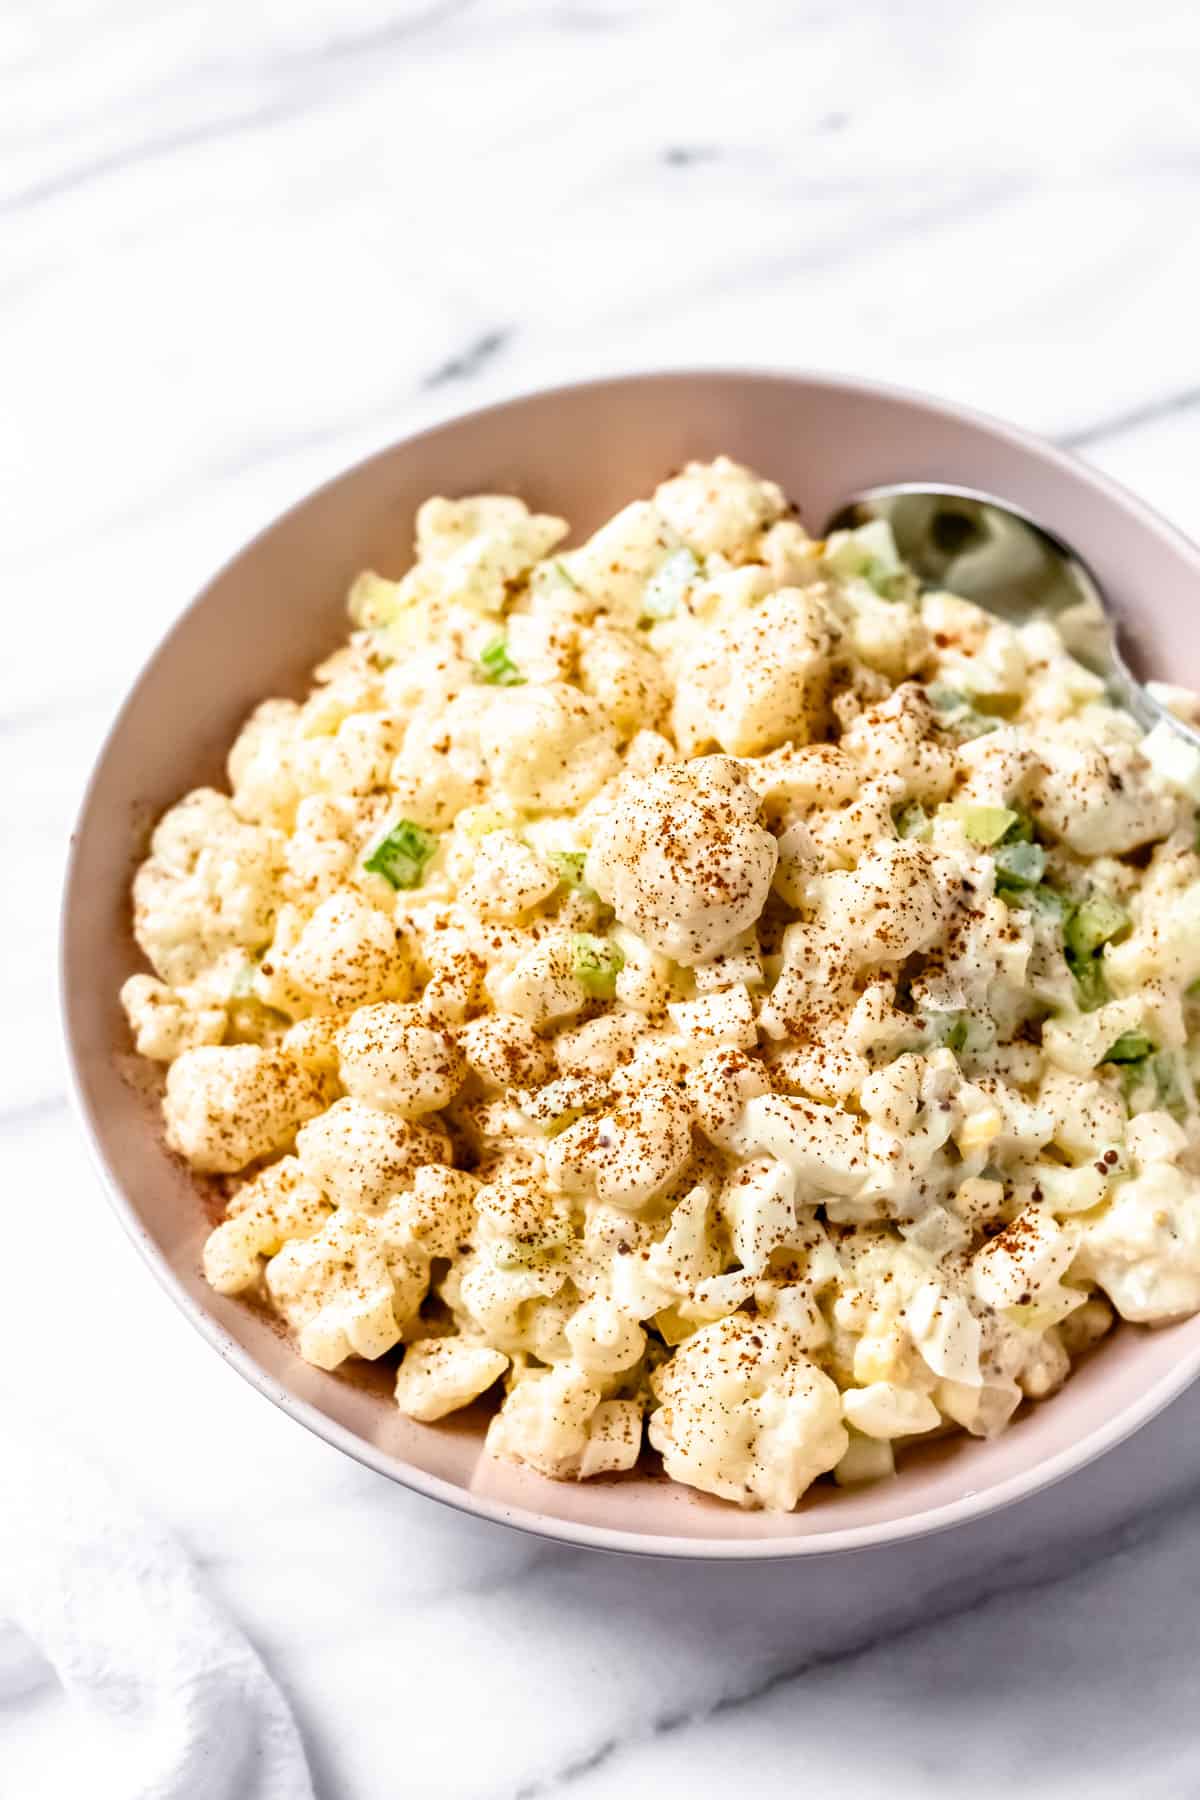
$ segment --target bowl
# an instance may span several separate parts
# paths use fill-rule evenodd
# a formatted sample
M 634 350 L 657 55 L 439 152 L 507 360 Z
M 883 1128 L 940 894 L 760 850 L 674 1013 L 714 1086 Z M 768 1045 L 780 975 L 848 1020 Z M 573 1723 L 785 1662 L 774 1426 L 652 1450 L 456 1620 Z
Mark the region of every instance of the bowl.
M 912 1450 L 894 1481 L 850 1491 L 818 1483 L 793 1515 L 752 1514 L 641 1472 L 589 1484 L 558 1484 L 486 1457 L 479 1409 L 432 1427 L 406 1420 L 390 1403 L 388 1371 L 367 1364 L 333 1375 L 304 1364 L 268 1315 L 209 1290 L 200 1273 L 201 1246 L 214 1217 L 211 1195 L 163 1145 L 154 1072 L 134 1057 L 117 996 L 124 977 L 143 965 L 132 936 L 128 888 L 154 819 L 190 787 L 222 781 L 224 755 L 243 717 L 264 696 L 302 693 L 305 674 L 343 635 L 346 588 L 364 565 L 398 576 L 408 564 L 415 507 L 428 495 L 508 490 L 586 533 L 687 459 L 726 452 L 780 481 L 815 529 L 847 493 L 897 479 L 947 481 L 991 491 L 1027 510 L 1078 548 L 1135 631 L 1141 668 L 1200 686 L 1200 552 L 1145 506 L 1091 469 L 1028 435 L 951 405 L 870 383 L 801 374 L 726 371 L 649 374 L 575 385 L 507 401 L 408 438 L 362 462 L 295 506 L 230 562 L 181 616 L 139 677 L 101 751 L 84 800 L 67 872 L 62 927 L 62 1005 L 78 1106 L 117 1214 L 154 1273 L 221 1356 L 293 1418 L 378 1472 L 457 1508 L 580 1546 L 697 1558 L 779 1558 L 854 1549 L 928 1533 L 1003 1506 L 1070 1473 L 1143 1424 L 1200 1373 L 1200 1317 L 1153 1331 L 1122 1325 L 1050 1401 L 1028 1410 L 996 1441 L 954 1438 Z

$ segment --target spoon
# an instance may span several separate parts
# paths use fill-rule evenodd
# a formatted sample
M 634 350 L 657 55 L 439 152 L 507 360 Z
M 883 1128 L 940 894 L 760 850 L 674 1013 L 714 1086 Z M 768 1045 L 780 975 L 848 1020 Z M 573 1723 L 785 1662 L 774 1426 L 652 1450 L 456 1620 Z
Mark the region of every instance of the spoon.
M 945 588 L 1014 625 L 1041 618 L 1054 622 L 1071 654 L 1104 681 L 1109 698 L 1148 730 L 1163 722 L 1200 750 L 1200 729 L 1172 714 L 1133 673 L 1120 647 L 1117 619 L 1090 569 L 1069 545 L 1020 510 L 982 492 L 939 484 L 898 483 L 868 489 L 848 500 L 829 520 L 824 535 L 882 519 L 890 525 L 900 556 L 926 587 Z

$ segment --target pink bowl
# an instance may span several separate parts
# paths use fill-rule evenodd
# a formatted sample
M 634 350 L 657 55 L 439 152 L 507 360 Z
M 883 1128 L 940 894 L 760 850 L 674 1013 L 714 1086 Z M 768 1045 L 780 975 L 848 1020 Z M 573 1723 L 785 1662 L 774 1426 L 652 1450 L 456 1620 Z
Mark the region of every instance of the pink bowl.
M 87 789 L 69 860 L 62 925 L 62 1007 L 79 1108 L 117 1213 L 153 1271 L 220 1355 L 291 1416 L 372 1468 L 421 1492 L 476 1514 L 582 1546 L 704 1558 L 801 1556 L 882 1544 L 960 1523 L 1029 1494 L 1088 1462 L 1149 1419 L 1200 1373 L 1200 1317 L 1155 1332 L 1125 1326 L 1072 1377 L 1064 1390 L 992 1442 L 955 1439 L 912 1452 L 894 1482 L 849 1492 L 819 1485 L 793 1516 L 751 1515 L 646 1474 L 578 1485 L 557 1484 L 486 1458 L 478 1413 L 435 1428 L 406 1421 L 389 1402 L 387 1372 L 364 1365 L 349 1377 L 307 1367 L 262 1312 L 212 1293 L 199 1274 L 200 1249 L 213 1214 L 210 1196 L 162 1145 L 154 1080 L 132 1054 L 116 992 L 140 961 L 131 933 L 128 887 L 155 816 L 194 784 L 221 781 L 224 754 L 245 714 L 264 696 L 301 692 L 305 673 L 342 636 L 348 582 L 365 565 L 397 576 L 408 563 L 414 509 L 428 494 L 510 490 L 586 532 L 688 458 L 726 452 L 781 481 L 815 529 L 847 493 L 890 480 L 942 480 L 991 491 L 1025 508 L 1078 548 L 1134 628 L 1142 669 L 1200 686 L 1200 551 L 1138 501 L 1081 463 L 1009 427 L 927 398 L 846 379 L 735 371 L 634 376 L 538 393 L 474 413 L 393 445 L 303 500 L 236 557 L 188 608 L 143 671 L 109 734 Z

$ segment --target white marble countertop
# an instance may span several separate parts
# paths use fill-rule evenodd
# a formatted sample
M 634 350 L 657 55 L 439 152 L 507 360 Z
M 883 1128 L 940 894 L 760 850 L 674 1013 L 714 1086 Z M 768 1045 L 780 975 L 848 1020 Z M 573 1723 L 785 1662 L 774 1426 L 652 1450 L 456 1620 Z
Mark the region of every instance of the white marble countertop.
M 1192 0 L 955 6 L 875 0 L 646 4 L 625 0 L 255 0 L 80 6 L 11 0 L 1 14 L 0 495 L 9 650 L 0 667 L 4 1073 L 0 1111 L 12 1268 L 0 1310 L 0 1384 L 35 1382 L 46 1411 L 173 1523 L 254 1638 L 297 1709 L 322 1800 L 448 1795 L 475 1800 L 749 1790 L 770 1800 L 831 1782 L 855 1796 L 1128 1794 L 1166 1800 L 1200 1789 L 1194 1588 L 1200 1545 L 1200 1392 L 1096 1467 L 1000 1518 L 898 1551 L 785 1569 L 636 1564 L 549 1547 L 446 1512 L 359 1469 L 296 1427 L 223 1369 L 149 1280 L 108 1214 L 66 1111 L 51 982 L 57 887 L 69 823 L 102 727 L 146 650 L 210 570 L 285 503 L 361 453 L 436 415 L 555 378 L 659 362 L 793 362 L 884 377 L 976 403 L 1074 445 L 1194 532 L 1200 532 L 1200 343 L 1195 330 L 1200 238 L 1189 226 L 1200 159 L 1200 32 Z

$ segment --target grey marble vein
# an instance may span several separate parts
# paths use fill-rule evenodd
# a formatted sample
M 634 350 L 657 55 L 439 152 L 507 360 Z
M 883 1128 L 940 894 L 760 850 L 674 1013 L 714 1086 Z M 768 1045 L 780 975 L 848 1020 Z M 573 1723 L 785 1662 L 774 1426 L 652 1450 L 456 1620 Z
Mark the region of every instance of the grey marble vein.
M 848 1668 L 877 1653 L 935 1633 L 964 1615 L 981 1616 L 996 1602 L 1038 1596 L 1083 1577 L 1096 1566 L 1152 1545 L 1184 1521 L 1200 1518 L 1200 1483 L 1137 1518 L 1106 1529 L 1067 1550 L 1031 1554 L 998 1578 L 993 1568 L 979 1584 L 965 1587 L 960 1576 L 921 1597 L 919 1608 L 903 1607 L 895 1618 L 872 1624 L 845 1644 L 809 1652 L 766 1672 L 744 1687 L 738 1686 L 710 1703 L 662 1712 L 637 1732 L 607 1737 L 548 1775 L 506 1792 L 505 1800 L 543 1800 L 569 1788 L 647 1742 L 675 1737 L 733 1714 L 742 1714 L 811 1674 Z
M 1096 421 L 1057 435 L 1056 442 L 1063 448 L 1071 450 L 1089 449 L 1200 407 L 1200 385 L 1190 385 L 1176 391 Z
M 511 327 L 489 330 L 475 338 L 460 351 L 453 354 L 422 378 L 419 385 L 426 390 L 434 390 L 448 384 L 466 381 L 478 374 L 499 357 L 512 340 L 514 334 Z

